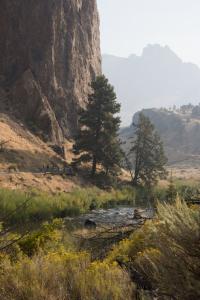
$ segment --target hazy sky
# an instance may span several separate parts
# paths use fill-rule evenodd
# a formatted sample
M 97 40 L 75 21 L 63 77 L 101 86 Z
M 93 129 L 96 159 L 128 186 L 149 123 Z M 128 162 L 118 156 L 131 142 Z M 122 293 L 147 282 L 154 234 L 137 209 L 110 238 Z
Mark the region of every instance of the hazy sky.
M 187 62 L 192 62 L 198 64 L 200 67 L 200 0 L 97 0 L 99 8 L 101 20 L 101 31 L 102 53 L 114 54 L 120 56 L 127 56 L 132 53 L 140 55 L 144 47 L 148 44 L 158 43 L 162 45 L 168 45 L 171 49 L 177 53 L 180 58 Z

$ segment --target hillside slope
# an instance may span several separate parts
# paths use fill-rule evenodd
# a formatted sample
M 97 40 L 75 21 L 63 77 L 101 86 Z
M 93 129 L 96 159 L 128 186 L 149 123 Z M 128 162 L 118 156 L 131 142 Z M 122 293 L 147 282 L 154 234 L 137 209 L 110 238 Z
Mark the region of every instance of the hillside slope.
M 173 166 L 174 165 L 180 166 L 183 165 L 188 166 L 199 167 L 200 155 L 200 116 L 196 115 L 191 111 L 171 111 L 164 109 L 145 109 L 141 111 L 149 117 L 156 129 L 159 133 L 164 143 L 165 150 L 169 160 L 169 165 Z M 121 129 L 120 135 L 123 141 L 127 141 L 126 149 L 129 147 L 130 139 L 134 134 L 134 130 L 133 126 Z M 133 120 L 134 123 L 137 123 L 138 116 L 139 112 L 134 115 Z M 193 111 L 199 106 L 193 106 Z
M 58 155 L 45 143 L 38 137 L 33 135 L 24 125 L 17 122 L 16 119 L 11 119 L 6 115 L 0 113 L 0 142 L 5 141 L 6 142 L 0 150 L 0 187 L 16 189 L 22 189 L 26 190 L 35 189 L 53 192 L 67 192 L 73 188 L 82 184 L 83 180 L 78 177 L 64 176 L 49 174 L 51 173 L 44 174 L 43 168 L 48 166 L 51 168 L 57 166 L 61 168 L 67 163 Z M 65 145 L 68 155 L 68 160 L 70 163 L 70 152 L 71 146 L 69 142 Z

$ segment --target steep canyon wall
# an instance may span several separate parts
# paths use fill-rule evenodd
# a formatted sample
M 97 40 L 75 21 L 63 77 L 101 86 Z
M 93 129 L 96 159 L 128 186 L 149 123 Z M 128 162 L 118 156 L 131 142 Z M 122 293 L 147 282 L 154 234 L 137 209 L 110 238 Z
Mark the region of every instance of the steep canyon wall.
M 46 140 L 57 144 L 62 143 L 63 137 L 70 137 L 76 132 L 77 124 L 77 109 L 87 101 L 90 81 L 97 75 L 101 73 L 101 66 L 99 22 L 96 0 L 1 0 L 0 5 L 0 109 L 12 114 L 32 128 Z

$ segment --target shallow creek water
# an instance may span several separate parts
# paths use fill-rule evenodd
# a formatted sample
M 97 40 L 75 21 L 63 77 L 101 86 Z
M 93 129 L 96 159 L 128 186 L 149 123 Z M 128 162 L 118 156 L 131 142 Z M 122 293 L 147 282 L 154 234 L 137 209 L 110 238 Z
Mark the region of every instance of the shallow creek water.
M 101 259 L 105 258 L 108 252 L 112 249 L 113 245 L 117 243 L 123 239 L 128 237 L 132 232 L 141 226 L 146 218 L 152 218 L 154 214 L 153 210 L 149 209 L 144 209 L 133 207 L 127 207 L 122 206 L 114 208 L 93 210 L 91 212 L 72 218 L 66 218 L 66 224 L 68 228 L 72 231 L 72 236 L 76 239 L 79 249 L 89 251 L 91 254 L 92 259 Z M 85 226 L 86 219 L 95 222 L 96 227 L 86 228 Z M 134 211 L 136 208 L 138 210 L 142 218 L 140 219 L 134 219 Z
M 105 227 L 126 226 L 135 225 L 140 221 L 136 219 L 134 219 L 134 212 L 135 208 L 133 207 L 125 207 L 121 206 L 115 208 L 94 210 L 90 212 L 71 219 L 74 222 L 81 227 L 84 226 L 85 221 L 89 219 L 95 222 L 97 226 L 98 227 L 107 226 Z M 137 209 L 143 218 L 152 218 L 154 213 L 152 209 L 143 209 L 137 208 Z

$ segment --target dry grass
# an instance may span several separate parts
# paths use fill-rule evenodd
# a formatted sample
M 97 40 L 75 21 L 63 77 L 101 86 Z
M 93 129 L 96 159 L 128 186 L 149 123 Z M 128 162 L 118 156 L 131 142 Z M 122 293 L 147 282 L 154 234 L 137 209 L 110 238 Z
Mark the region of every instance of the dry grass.
M 84 181 L 77 177 L 72 178 L 68 177 L 65 178 L 61 177 L 63 176 L 46 174 L 47 175 L 41 174 L 26 173 L 19 173 L 13 174 L 15 173 L 7 174 L 0 174 L 0 188 L 12 189 L 15 190 L 17 189 L 26 191 L 32 189 L 36 189 L 41 191 L 53 193 L 64 192 L 69 192 L 73 190 L 74 188 L 79 187 L 85 185 Z
M 31 188 L 35 188 L 43 191 L 54 192 L 66 192 L 71 191 L 75 186 L 87 185 L 81 178 L 69 178 L 71 177 L 62 178 L 62 176 L 55 176 L 39 174 L 34 174 L 34 171 L 39 171 L 44 166 L 55 164 L 59 166 L 63 166 L 64 160 L 60 157 L 45 143 L 38 137 L 34 135 L 23 126 L 23 124 L 19 124 L 7 116 L 0 114 L 0 141 L 8 141 L 4 147 L 4 151 L 0 152 L 0 172 L 8 172 L 6 173 L 0 174 L 0 187 L 4 188 L 28 190 Z M 65 149 L 66 148 L 68 162 L 71 162 L 73 156 L 71 151 L 72 147 L 72 142 L 66 141 Z M 23 171 L 17 174 L 16 171 Z

